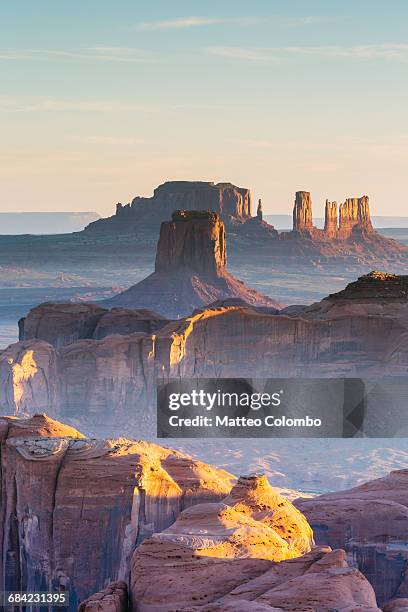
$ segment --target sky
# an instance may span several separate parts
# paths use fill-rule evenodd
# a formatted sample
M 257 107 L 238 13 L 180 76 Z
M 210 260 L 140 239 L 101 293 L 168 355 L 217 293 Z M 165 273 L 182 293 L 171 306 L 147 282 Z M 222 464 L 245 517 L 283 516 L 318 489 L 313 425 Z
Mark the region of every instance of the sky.
M 261 196 L 266 214 L 290 213 L 296 190 L 311 190 L 316 217 L 322 214 L 325 199 L 341 201 L 350 196 L 369 194 L 372 212 L 378 215 L 407 215 L 408 147 L 408 5 L 407 0 L 307 0 L 198 0 L 35 0 L 16 0 L 0 4 L 0 211 L 95 211 L 105 216 L 113 213 L 116 202 L 127 202 L 137 195 L 151 196 L 154 187 L 167 180 L 229 181 L 252 190 L 254 200 Z

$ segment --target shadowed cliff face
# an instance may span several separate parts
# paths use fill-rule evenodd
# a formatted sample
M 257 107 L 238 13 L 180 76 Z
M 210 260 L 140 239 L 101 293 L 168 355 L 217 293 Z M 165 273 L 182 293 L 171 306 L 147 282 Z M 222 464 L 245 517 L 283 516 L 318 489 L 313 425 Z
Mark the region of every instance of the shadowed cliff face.
M 175 451 L 142 441 L 85 439 L 74 429 L 56 423 L 43 414 L 27 422 L 6 418 L 0 419 L 1 449 L 1 540 L 0 573 L 4 590 L 39 591 L 65 590 L 70 593 L 70 610 L 76 610 L 79 601 L 113 581 L 126 579 L 131 555 L 136 544 L 156 531 L 167 528 L 182 510 L 202 502 L 217 502 L 229 492 L 233 480 L 230 475 Z M 47 437 L 48 430 L 54 437 Z
M 408 470 L 401 470 L 390 473 L 387 477 L 375 480 L 341 493 L 331 493 L 311 499 L 296 500 L 295 505 L 305 514 L 313 528 L 317 543 L 344 548 L 351 563 L 359 568 L 373 585 L 380 605 L 394 598 L 408 598 L 408 560 L 407 539 L 408 507 Z M 387 610 L 399 609 L 390 606 Z
M 226 241 L 224 224 L 217 214 L 208 212 L 197 212 L 181 210 L 173 212 L 172 221 L 162 223 L 156 256 L 155 272 L 174 272 L 181 268 L 204 275 L 216 275 L 222 272 L 226 266 L 227 261 L 226 252 Z

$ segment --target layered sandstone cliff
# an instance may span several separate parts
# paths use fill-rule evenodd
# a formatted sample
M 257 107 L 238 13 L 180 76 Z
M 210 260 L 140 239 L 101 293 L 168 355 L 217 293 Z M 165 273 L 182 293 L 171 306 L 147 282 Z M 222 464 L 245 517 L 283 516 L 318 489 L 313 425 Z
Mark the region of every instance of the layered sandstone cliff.
M 369 583 L 358 570 L 349 566 L 344 550 L 332 551 L 327 547 L 309 549 L 313 543 L 311 531 L 303 516 L 295 512 L 292 504 L 275 493 L 263 477 L 245 477 L 240 479 L 227 498 L 218 504 L 201 504 L 182 513 L 171 527 L 145 541 L 134 553 L 130 580 L 131 610 L 144 612 L 197 611 L 275 610 L 295 612 L 339 610 L 353 610 L 378 611 L 375 594 Z M 160 582 L 152 584 L 151 576 L 160 575 Z
M 346 290 L 308 307 L 290 307 L 275 314 L 267 309 L 250 307 L 240 302 L 221 302 L 179 321 L 171 321 L 153 334 L 144 332 L 79 340 L 61 347 L 59 327 L 53 328 L 57 348 L 41 339 L 32 339 L 14 344 L 0 354 L 0 406 L 3 413 L 30 413 L 46 410 L 54 417 L 81 424 L 89 430 L 103 436 L 114 427 L 125 427 L 133 435 L 153 435 L 156 378 L 201 377 L 269 377 L 272 371 L 275 377 L 359 377 L 375 379 L 381 376 L 405 374 L 408 366 L 408 338 L 406 322 L 408 317 L 408 282 L 406 278 L 373 273 L 348 286 Z
M 51 344 L 57 348 L 70 344 L 78 340 L 93 339 L 99 340 L 107 336 L 116 334 L 127 335 L 138 332 L 153 334 L 168 323 L 168 319 L 154 312 L 144 309 L 133 310 L 117 307 L 109 310 L 93 304 L 83 303 L 54 303 L 50 302 L 41 304 L 31 309 L 27 315 L 19 321 L 19 340 L 24 341 L 34 339 L 38 339 Z
M 122 293 L 104 303 L 108 306 L 120 306 L 128 308 L 142 308 L 153 309 L 170 318 L 179 318 L 190 313 L 195 309 L 221 299 L 237 297 L 250 304 L 275 307 L 280 305 L 275 301 L 251 289 L 228 272 L 226 268 L 226 248 L 225 225 L 216 212 L 177 210 L 172 215 L 172 220 L 162 223 L 156 256 L 155 272 L 145 279 Z
M 313 528 L 317 543 L 344 548 L 351 563 L 361 571 L 373 585 L 379 603 L 383 604 L 397 597 L 397 602 L 386 609 L 399 609 L 397 605 L 398 599 L 408 599 L 408 559 L 406 526 L 408 522 L 408 470 L 398 470 L 390 473 L 387 477 L 375 480 L 341 493 L 332 493 L 313 498 L 295 501 L 295 505 L 304 513 Z
M 181 513 L 173 525 L 143 542 L 133 555 L 131 578 L 131 598 L 134 610 L 177 610 L 198 604 L 201 606 L 217 599 L 237 587 L 246 579 L 254 578 L 271 567 L 270 561 L 277 562 L 297 557 L 310 551 L 313 541 L 312 531 L 304 518 L 289 501 L 277 494 L 263 476 L 241 477 L 229 496 L 220 503 L 200 504 Z M 160 575 L 160 583 L 152 585 L 151 575 Z
M 229 493 L 233 479 L 229 474 L 192 459 L 181 453 L 142 441 L 85 439 L 78 431 L 54 422 L 42 414 L 33 419 L 21 421 L 8 418 L 0 418 L 1 452 L 1 511 L 0 574 L 4 590 L 31 591 L 68 591 L 70 596 L 70 610 L 75 610 L 79 602 L 114 581 L 126 579 L 131 555 L 135 546 L 145 538 L 170 526 L 181 511 L 198 503 L 216 502 Z
M 173 211 L 177 209 L 212 211 L 216 213 L 225 221 L 229 223 L 242 223 L 251 217 L 251 195 L 249 189 L 238 187 L 230 183 L 218 183 L 195 181 L 169 181 L 156 188 L 153 197 L 148 198 L 140 197 L 135 197 L 129 205 L 117 204 L 116 215 L 106 219 L 101 219 L 87 226 L 86 231 L 114 231 L 129 232 L 144 226 L 158 226 L 162 222 L 170 218 Z

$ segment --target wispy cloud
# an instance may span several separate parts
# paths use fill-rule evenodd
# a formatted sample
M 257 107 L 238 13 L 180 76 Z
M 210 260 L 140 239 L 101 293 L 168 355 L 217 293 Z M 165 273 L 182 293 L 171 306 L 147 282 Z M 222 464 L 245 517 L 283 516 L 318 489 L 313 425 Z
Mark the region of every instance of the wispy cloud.
M 73 60 L 101 61 L 135 63 L 149 63 L 156 60 L 155 56 L 140 49 L 134 48 L 103 46 L 97 46 L 80 49 L 79 51 L 47 49 L 27 49 L 3 51 L 0 50 L 0 60 L 56 60 L 60 59 Z
M 312 47 L 300 46 L 276 47 L 270 48 L 233 47 L 225 46 L 212 46 L 207 48 L 207 52 L 212 55 L 233 59 L 238 59 L 256 62 L 273 62 L 292 57 L 303 56 L 330 58 L 347 58 L 365 60 L 375 60 L 380 59 L 405 62 L 408 61 L 408 43 L 385 43 L 381 44 L 356 45 L 352 46 L 316 46 Z
M 323 24 L 346 18 L 333 15 L 311 15 L 301 16 L 294 18 L 289 18 L 279 15 L 270 15 L 266 16 L 221 17 L 197 16 L 189 16 L 172 19 L 142 22 L 125 29 L 130 29 L 144 31 L 178 29 L 218 25 L 235 25 L 239 26 L 252 25 L 262 23 L 274 23 L 280 26 L 294 27 Z
M 0 111 L 11 112 L 69 112 L 102 113 L 123 113 L 146 112 L 155 112 L 154 106 L 128 103 L 118 101 L 67 99 L 48 98 L 28 101 L 20 100 L 4 99 L 0 100 Z
M 136 113 L 151 114 L 168 112 L 171 113 L 180 111 L 185 112 L 189 111 L 196 112 L 205 110 L 209 111 L 226 112 L 231 113 L 231 105 L 227 104 L 185 103 L 173 103 L 169 102 L 157 103 L 148 103 L 140 104 L 118 100 L 89 99 L 61 98 L 36 98 L 26 99 L 22 98 L 0 97 L 0 112 L 15 113 L 46 112 L 46 113 L 55 112 L 101 113 Z M 245 106 L 234 106 L 236 110 L 246 108 Z
M 144 140 L 132 137 L 112 136 L 87 136 L 70 134 L 66 136 L 67 140 L 72 142 L 76 142 L 86 144 L 106 145 L 119 146 L 131 146 L 145 143 Z
M 172 19 L 137 23 L 132 29 L 141 31 L 146 30 L 150 31 L 155 30 L 181 29 L 186 28 L 228 24 L 233 25 L 249 25 L 261 22 L 263 18 L 257 17 L 238 17 L 234 18 L 218 17 L 191 16 Z

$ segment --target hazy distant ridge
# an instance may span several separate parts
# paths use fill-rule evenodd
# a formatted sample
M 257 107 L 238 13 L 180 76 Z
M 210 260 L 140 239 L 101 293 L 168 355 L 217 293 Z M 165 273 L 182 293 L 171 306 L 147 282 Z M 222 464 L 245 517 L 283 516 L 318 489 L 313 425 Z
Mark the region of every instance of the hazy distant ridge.
M 19 234 L 57 234 L 73 232 L 83 230 L 87 224 L 100 218 L 98 214 L 94 212 L 22 212 L 20 213 L 6 212 L 0 214 L 0 234 L 18 235 Z

